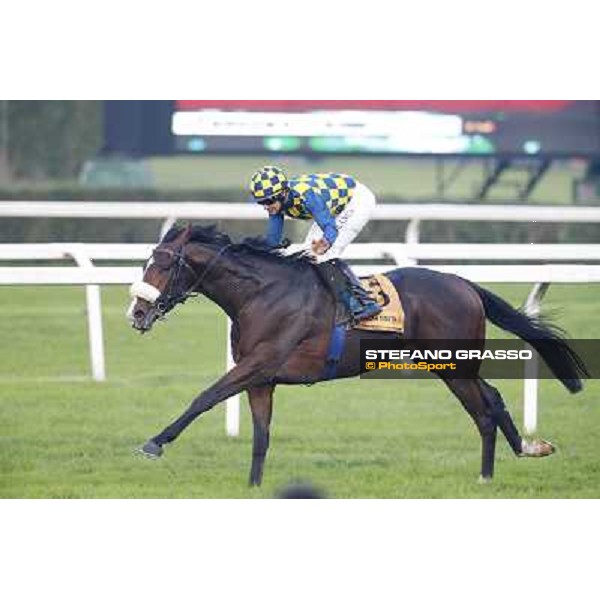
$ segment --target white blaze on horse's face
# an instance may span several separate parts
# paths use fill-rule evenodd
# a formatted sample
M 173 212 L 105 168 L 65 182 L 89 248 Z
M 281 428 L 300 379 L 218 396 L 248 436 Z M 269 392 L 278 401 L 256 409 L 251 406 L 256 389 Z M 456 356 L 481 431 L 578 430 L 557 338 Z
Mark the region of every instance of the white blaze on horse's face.
M 161 294 L 160 290 L 142 280 L 134 282 L 130 287 L 129 292 L 132 301 L 127 313 L 127 317 L 131 320 L 133 320 L 133 316 L 134 308 L 138 300 L 142 299 L 153 305 Z
M 140 298 L 145 300 L 151 304 L 153 304 L 160 295 L 160 290 L 146 283 L 143 278 L 148 269 L 154 262 L 152 255 L 145 265 L 142 280 L 135 281 L 129 288 L 129 294 L 132 299 L 132 301 L 126 312 L 126 316 L 129 321 L 133 321 L 133 316 L 135 305 Z
M 150 308 L 153 308 L 156 301 L 160 296 L 162 292 L 159 288 L 145 281 L 148 272 L 155 262 L 152 256 L 145 266 L 142 280 L 137 281 L 132 284 L 129 289 L 129 293 L 132 300 L 126 314 L 127 319 L 131 322 L 134 327 L 143 331 L 149 329 L 153 320 L 143 325 L 137 322 L 139 320 L 145 320 L 145 310 L 141 311 L 140 317 L 136 316 L 136 312 L 139 312 L 140 307 L 138 307 L 140 300 L 144 301 L 148 304 Z

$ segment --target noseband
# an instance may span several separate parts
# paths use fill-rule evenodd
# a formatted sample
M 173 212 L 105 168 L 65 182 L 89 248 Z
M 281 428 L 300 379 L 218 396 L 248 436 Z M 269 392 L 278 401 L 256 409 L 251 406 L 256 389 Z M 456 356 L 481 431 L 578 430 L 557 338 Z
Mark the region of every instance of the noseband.
M 169 249 L 158 249 L 154 252 L 163 252 L 168 254 L 173 258 L 173 262 L 170 267 L 172 269 L 175 264 L 175 270 L 170 278 L 166 290 L 155 300 L 155 307 L 162 317 L 179 303 L 184 303 L 186 300 L 194 295 L 194 291 L 204 280 L 216 264 L 232 244 L 228 244 L 219 250 L 219 251 L 206 266 L 202 273 L 185 291 L 177 291 L 177 283 L 184 267 L 196 275 L 196 272 L 186 259 L 183 250 L 185 246 L 181 246 L 176 252 Z

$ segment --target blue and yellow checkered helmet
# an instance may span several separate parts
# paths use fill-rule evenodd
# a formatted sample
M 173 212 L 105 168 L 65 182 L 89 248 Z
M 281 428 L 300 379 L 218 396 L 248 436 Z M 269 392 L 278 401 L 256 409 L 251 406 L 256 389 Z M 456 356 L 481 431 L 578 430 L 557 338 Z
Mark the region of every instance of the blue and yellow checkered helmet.
M 250 190 L 255 200 L 258 202 L 271 198 L 280 194 L 288 189 L 288 181 L 283 171 L 277 167 L 273 166 L 264 166 L 251 177 Z

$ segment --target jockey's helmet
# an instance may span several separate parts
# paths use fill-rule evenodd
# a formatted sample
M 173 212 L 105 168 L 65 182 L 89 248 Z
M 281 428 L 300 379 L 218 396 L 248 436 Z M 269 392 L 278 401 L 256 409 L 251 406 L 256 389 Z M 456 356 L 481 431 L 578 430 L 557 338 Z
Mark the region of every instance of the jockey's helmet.
M 288 182 L 286 176 L 282 170 L 274 166 L 265 166 L 260 169 L 251 177 L 250 190 L 256 202 L 260 203 L 264 201 L 280 195 L 288 189 Z

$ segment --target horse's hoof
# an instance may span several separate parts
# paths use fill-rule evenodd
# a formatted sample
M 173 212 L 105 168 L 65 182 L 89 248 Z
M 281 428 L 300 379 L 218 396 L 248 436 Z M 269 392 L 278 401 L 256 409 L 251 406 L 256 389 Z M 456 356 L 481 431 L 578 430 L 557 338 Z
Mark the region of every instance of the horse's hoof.
M 545 440 L 534 440 L 530 441 L 523 439 L 520 457 L 544 457 L 553 454 L 556 450 L 553 444 Z
M 139 453 L 145 457 L 151 459 L 157 459 L 161 457 L 163 453 L 163 448 L 152 440 L 149 440 L 144 446 L 138 449 Z
M 480 475 L 478 479 L 478 483 L 482 485 L 487 484 L 491 484 L 492 482 L 492 477 L 490 476 L 484 476 Z

